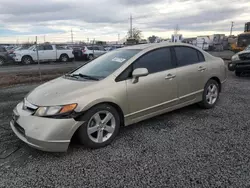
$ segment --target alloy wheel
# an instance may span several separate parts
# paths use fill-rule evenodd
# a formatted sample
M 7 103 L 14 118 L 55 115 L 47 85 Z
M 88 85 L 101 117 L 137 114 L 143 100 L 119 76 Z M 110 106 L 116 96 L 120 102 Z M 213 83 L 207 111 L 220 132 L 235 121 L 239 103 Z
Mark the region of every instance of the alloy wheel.
M 4 64 L 4 59 L 0 58 L 0 66 Z
M 93 60 L 94 58 L 94 56 L 93 55 L 89 55 L 89 60 Z
M 102 143 L 108 140 L 113 134 L 115 130 L 116 125 L 116 121 L 114 116 L 111 112 L 107 111 L 100 111 L 96 113 L 90 118 L 87 128 L 87 133 L 89 137 L 93 142 L 98 143 Z
M 208 104 L 212 105 L 217 101 L 218 97 L 218 87 L 214 84 L 210 84 L 208 88 L 207 89 L 206 99 L 208 103 Z
M 25 57 L 24 60 L 25 65 L 26 64 L 30 64 L 31 63 L 31 59 L 29 57 Z
M 67 62 L 68 59 L 67 56 L 62 56 L 61 61 L 63 62 Z

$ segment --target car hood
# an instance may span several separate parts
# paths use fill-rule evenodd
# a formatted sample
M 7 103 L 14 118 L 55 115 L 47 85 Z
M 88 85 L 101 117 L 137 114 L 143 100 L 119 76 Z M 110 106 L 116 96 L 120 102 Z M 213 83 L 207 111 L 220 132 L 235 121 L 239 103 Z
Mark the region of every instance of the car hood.
M 84 80 L 78 81 L 80 80 L 66 79 L 62 77 L 58 78 L 43 84 L 39 86 L 29 93 L 26 98 L 31 103 L 38 106 L 42 106 L 61 105 L 65 104 L 76 103 L 78 98 L 85 94 L 89 94 L 90 92 L 95 91 L 98 89 L 99 82 L 103 82 L 101 81 L 94 81 Z
M 250 50 L 244 50 L 242 51 L 237 53 L 237 55 L 243 54 L 246 53 L 250 53 Z
M 35 51 L 30 50 L 17 50 L 15 51 L 14 52 L 14 53 L 21 54 L 28 54 Z

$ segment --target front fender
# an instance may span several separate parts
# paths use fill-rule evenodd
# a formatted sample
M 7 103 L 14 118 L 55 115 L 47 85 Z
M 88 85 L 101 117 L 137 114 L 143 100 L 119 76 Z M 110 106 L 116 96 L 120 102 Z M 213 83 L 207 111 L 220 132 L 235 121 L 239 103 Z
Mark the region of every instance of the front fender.
M 120 107 L 123 110 L 121 111 L 125 111 L 127 110 L 122 107 L 122 103 L 121 105 L 115 98 L 107 97 L 102 98 L 104 97 L 100 98 L 98 98 L 90 102 L 91 101 L 86 101 L 82 102 L 79 104 L 78 105 L 78 106 L 75 111 L 78 112 L 83 112 L 88 110 L 94 106 L 102 103 L 113 103 Z

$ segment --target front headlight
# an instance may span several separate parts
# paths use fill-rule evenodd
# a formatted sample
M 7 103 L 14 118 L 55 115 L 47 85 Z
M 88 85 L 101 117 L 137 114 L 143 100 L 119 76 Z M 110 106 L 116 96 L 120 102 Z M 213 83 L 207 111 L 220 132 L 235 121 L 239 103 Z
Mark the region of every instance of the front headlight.
M 63 114 L 72 112 L 77 106 L 77 104 L 75 103 L 73 104 L 71 104 L 59 106 L 49 106 L 39 107 L 36 111 L 34 115 L 39 116 L 50 116 Z
M 231 60 L 234 61 L 240 60 L 238 55 L 236 53 L 234 56 L 233 55 Z

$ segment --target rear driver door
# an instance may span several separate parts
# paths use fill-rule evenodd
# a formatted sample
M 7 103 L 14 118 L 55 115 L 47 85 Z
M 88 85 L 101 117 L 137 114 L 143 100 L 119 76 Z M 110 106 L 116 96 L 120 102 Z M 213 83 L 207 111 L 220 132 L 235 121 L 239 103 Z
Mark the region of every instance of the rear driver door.
M 197 99 L 197 97 L 201 98 L 206 83 L 208 78 L 206 77 L 208 69 L 207 68 L 207 62 L 206 62 L 203 54 L 198 50 L 191 47 L 183 46 L 178 46 L 174 47 L 176 58 L 177 64 L 176 75 L 178 87 L 178 93 L 179 103 L 183 103 L 190 102 Z

